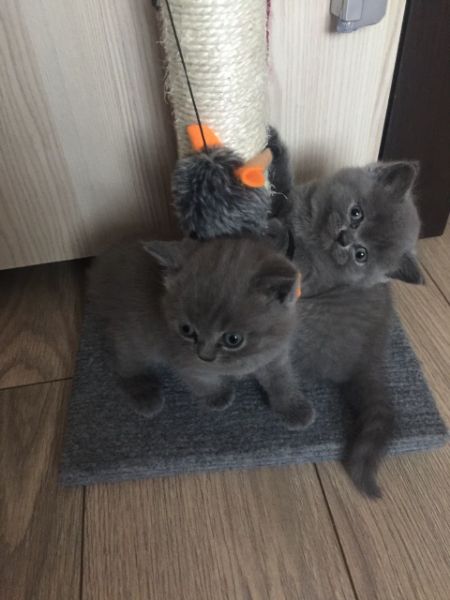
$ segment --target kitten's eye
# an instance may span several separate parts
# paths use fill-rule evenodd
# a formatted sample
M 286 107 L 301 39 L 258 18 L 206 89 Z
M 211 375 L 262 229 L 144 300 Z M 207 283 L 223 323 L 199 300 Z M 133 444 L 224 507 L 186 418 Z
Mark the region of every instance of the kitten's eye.
M 229 348 L 235 349 L 241 346 L 241 345 L 243 341 L 243 336 L 238 333 L 227 333 L 223 334 L 222 339 L 224 345 Z
M 191 338 L 195 339 L 197 334 L 196 333 L 194 329 L 190 324 L 186 323 L 182 324 L 181 324 L 179 329 L 181 334 L 182 335 L 187 338 Z
M 368 254 L 367 249 L 361 246 L 359 246 L 355 248 L 354 257 L 355 255 L 355 260 L 359 263 L 364 263 L 368 260 Z
M 364 217 L 363 211 L 359 205 L 353 205 L 350 211 L 351 225 L 352 227 L 356 228 L 360 224 Z

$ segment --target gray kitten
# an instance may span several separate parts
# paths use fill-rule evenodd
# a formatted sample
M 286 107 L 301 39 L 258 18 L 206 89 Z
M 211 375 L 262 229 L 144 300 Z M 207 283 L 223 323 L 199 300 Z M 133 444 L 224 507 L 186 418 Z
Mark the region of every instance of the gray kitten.
M 354 424 L 349 436 L 344 463 L 351 478 L 361 491 L 372 497 L 381 495 L 376 480 L 377 467 L 393 434 L 394 418 L 389 391 L 386 387 L 380 370 L 393 309 L 388 282 L 393 278 L 416 284 L 423 281 L 415 254 L 420 225 L 411 191 L 417 174 L 417 164 L 408 162 L 374 163 L 362 168 L 347 168 L 322 181 L 308 183 L 289 190 L 290 172 L 286 165 L 286 156 L 279 148 L 283 146 L 272 130 L 271 142 L 282 161 L 273 165 L 272 178 L 276 189 L 288 190 L 284 197 L 276 196 L 275 215 L 292 229 L 296 245 L 294 259 L 302 274 L 302 295 L 298 308 L 297 346 L 300 352 L 299 370 L 301 374 L 331 381 L 339 386 L 344 399 L 355 413 Z
M 265 242 L 254 239 L 218 239 L 205 242 L 186 240 L 179 242 L 155 241 L 119 247 L 96 259 L 90 274 L 90 299 L 97 312 L 106 320 L 108 332 L 114 342 L 118 369 L 123 384 L 141 412 L 152 416 L 162 409 L 164 402 L 158 378 L 158 364 L 167 365 L 177 372 L 194 394 L 211 407 L 218 409 L 225 408 L 233 399 L 236 380 L 253 373 L 267 394 L 271 407 L 292 428 L 308 426 L 313 417 L 312 405 L 302 400 L 289 361 L 290 340 L 295 329 L 297 270 L 292 264 Z

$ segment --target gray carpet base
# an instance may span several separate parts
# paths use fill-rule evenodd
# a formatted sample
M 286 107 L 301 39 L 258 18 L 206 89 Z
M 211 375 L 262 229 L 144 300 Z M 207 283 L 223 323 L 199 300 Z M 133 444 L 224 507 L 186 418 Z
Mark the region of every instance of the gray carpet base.
M 250 378 L 239 385 L 235 402 L 223 412 L 211 411 L 193 402 L 181 383 L 170 372 L 164 372 L 163 389 L 167 402 L 162 412 L 152 420 L 136 413 L 122 388 L 117 385 L 111 352 L 103 335 L 101 326 L 92 315 L 87 314 L 85 321 L 70 404 L 60 472 L 61 483 L 69 485 L 88 484 L 146 478 L 190 472 L 316 462 L 341 458 L 344 437 L 349 418 L 333 387 L 305 381 L 301 384 L 304 392 L 312 401 L 318 413 L 314 425 L 302 432 L 288 431 L 277 419 L 266 404 L 256 383 Z M 432 449 L 443 445 L 447 439 L 447 431 L 439 415 L 416 358 L 398 322 L 392 328 L 384 374 L 394 399 L 396 415 L 396 433 L 389 452 L 399 453 Z

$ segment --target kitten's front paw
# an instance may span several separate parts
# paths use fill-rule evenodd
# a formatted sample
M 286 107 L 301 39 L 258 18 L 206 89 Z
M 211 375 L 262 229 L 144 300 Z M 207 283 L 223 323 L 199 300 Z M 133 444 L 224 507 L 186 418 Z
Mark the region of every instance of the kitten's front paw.
M 305 429 L 313 423 L 316 415 L 313 406 L 308 402 L 303 401 L 303 402 L 285 407 L 281 410 L 276 412 L 286 426 L 290 429 L 294 430 Z
M 119 378 L 119 384 L 126 396 L 132 404 L 134 410 L 140 414 L 148 418 L 152 418 L 161 412 L 165 404 L 165 400 L 160 388 L 159 384 L 155 379 L 144 374 L 145 375 L 138 375 L 126 378 Z
M 165 400 L 162 394 L 159 391 L 149 396 L 133 397 L 133 402 L 136 412 L 147 418 L 152 418 L 159 414 L 162 410 L 165 404 Z
M 202 399 L 208 408 L 219 411 L 225 410 L 233 401 L 235 397 L 235 388 L 228 388 L 228 389 L 203 397 Z

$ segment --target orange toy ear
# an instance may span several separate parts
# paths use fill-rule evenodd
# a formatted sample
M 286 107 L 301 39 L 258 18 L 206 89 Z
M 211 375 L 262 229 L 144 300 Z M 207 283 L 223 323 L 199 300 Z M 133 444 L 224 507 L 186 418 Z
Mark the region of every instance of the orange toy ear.
M 297 301 L 301 296 L 301 274 L 299 273 L 297 277 L 297 281 L 296 285 L 295 294 Z
M 264 168 L 256 166 L 252 167 L 247 166 L 243 166 L 235 170 L 235 175 L 245 186 L 253 188 L 259 188 L 265 186 L 265 177 Z
M 265 186 L 265 172 L 272 162 L 273 157 L 271 149 L 267 148 L 256 156 L 248 161 L 241 167 L 235 170 L 235 175 L 245 186 L 253 188 L 259 188 Z M 206 125 L 202 124 L 202 128 L 196 123 L 187 126 L 186 130 L 192 147 L 195 152 L 199 152 L 203 150 L 205 146 L 204 139 L 208 147 L 221 147 L 222 143 L 211 128 Z
M 273 157 L 271 149 L 267 148 L 256 156 L 248 161 L 240 168 L 236 169 L 235 175 L 245 186 L 254 188 L 263 187 L 265 184 L 265 172 L 272 162 Z
M 194 151 L 199 152 L 204 149 L 205 143 L 204 145 L 203 137 L 204 136 L 205 141 L 207 146 L 222 146 L 222 143 L 213 131 L 213 130 L 206 125 L 202 124 L 202 130 L 200 128 L 199 124 L 191 124 L 187 126 L 187 134 L 190 140 L 192 147 Z M 204 132 L 202 137 L 202 131 Z

